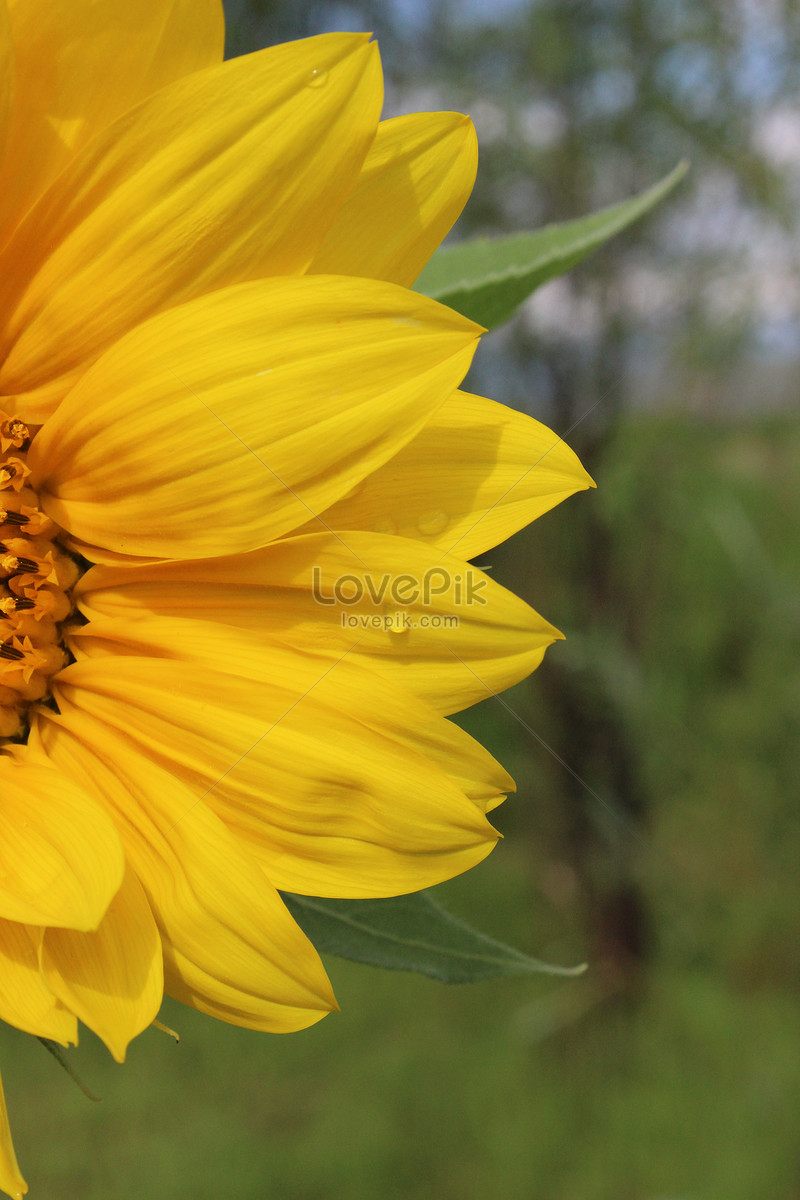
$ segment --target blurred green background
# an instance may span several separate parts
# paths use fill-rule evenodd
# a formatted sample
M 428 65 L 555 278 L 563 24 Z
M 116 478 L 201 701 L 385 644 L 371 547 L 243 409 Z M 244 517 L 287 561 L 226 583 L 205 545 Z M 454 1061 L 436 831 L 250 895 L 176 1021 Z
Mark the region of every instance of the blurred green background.
M 504 981 L 448 988 L 425 980 L 329 961 L 342 1012 L 305 1033 L 275 1039 L 223 1026 L 169 1003 L 162 1018 L 182 1033 L 180 1046 L 154 1030 L 139 1038 L 121 1070 L 88 1033 L 73 1060 L 101 1103 L 89 1103 L 34 1040 L 7 1032 L 2 1065 L 17 1147 L 35 1197 L 122 1200 L 144 1196 L 295 1200 L 484 1200 L 796 1200 L 800 1195 L 800 822 L 800 425 L 797 402 L 800 353 L 798 6 L 791 0 L 396 0 L 390 3 L 229 3 L 230 53 L 333 28 L 374 28 L 387 75 L 387 114 L 442 107 L 471 112 L 483 147 L 477 188 L 459 228 L 462 234 L 522 229 L 579 215 L 648 186 L 686 155 L 693 172 L 661 210 L 569 276 L 537 292 L 511 325 L 489 337 L 469 385 L 546 420 L 576 448 L 598 483 L 482 561 L 567 633 L 532 680 L 462 718 L 517 777 L 519 794 L 494 815 L 506 838 L 485 865 L 438 891 L 445 904 L 483 929 L 553 962 L 591 964 L 583 978 Z

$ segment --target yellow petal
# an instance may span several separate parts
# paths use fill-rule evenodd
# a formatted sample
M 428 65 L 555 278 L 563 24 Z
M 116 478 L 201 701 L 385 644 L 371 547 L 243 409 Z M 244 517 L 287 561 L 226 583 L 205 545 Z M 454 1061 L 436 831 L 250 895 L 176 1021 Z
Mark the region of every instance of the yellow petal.
M 33 443 L 29 458 L 46 512 L 85 544 L 144 557 L 193 558 L 255 549 L 318 513 L 384 461 L 418 431 L 467 370 L 479 328 L 439 304 L 384 282 L 322 276 L 267 280 L 222 290 L 151 319 L 108 352 L 73 390 Z
M 421 433 L 361 486 L 298 532 L 315 532 L 322 526 L 337 530 L 368 529 L 424 540 L 463 559 L 470 559 L 501 542 L 570 495 L 595 485 L 564 441 L 536 420 L 484 398 L 457 391 L 438 411 Z
M 6 0 L 0 0 L 0 166 L 2 166 L 10 132 L 10 122 L 14 95 L 15 73 L 15 57 L 10 22 Z M 5 180 L 4 175 L 4 186 L 8 186 Z
M 93 136 L 153 92 L 184 75 L 221 61 L 224 41 L 224 21 L 220 0 L 138 0 L 135 5 L 120 4 L 118 0 L 9 0 L 17 65 L 17 81 L 11 140 L 3 174 L 4 185 L 0 199 L 0 243 L 4 242 L 24 213 L 70 159 Z
M 57 695 L 61 713 L 90 717 L 118 731 L 130 749 L 164 762 L 191 791 L 249 841 L 277 889 L 321 895 L 360 896 L 394 895 L 432 885 L 471 867 L 490 852 L 498 836 L 482 815 L 514 784 L 475 740 L 400 689 L 358 667 L 275 648 L 259 650 L 246 635 L 210 623 L 168 620 L 133 625 L 127 652 L 140 653 L 138 644 L 163 658 L 125 657 L 125 633 L 118 629 L 117 655 L 82 659 L 58 675 Z
M 3 1089 L 0 1080 L 0 1188 L 15 1200 L 21 1200 L 22 1196 L 29 1191 L 27 1185 L 21 1174 L 14 1151 Z
M 145 565 L 137 568 L 94 567 L 80 580 L 80 607 L 86 617 L 113 616 L 128 621 L 147 614 L 219 621 L 247 631 L 265 647 L 285 645 L 338 658 L 351 646 L 348 662 L 357 662 L 397 681 L 440 712 L 452 713 L 503 690 L 527 676 L 539 664 L 548 645 L 561 635 L 530 607 L 478 569 L 427 544 L 368 532 L 349 531 L 282 539 L 250 554 L 207 560 Z M 72 646 L 77 655 L 96 632 L 94 623 L 76 630 Z
M 268 49 L 194 74 L 163 89 L 102 132 L 70 164 L 27 217 L 0 258 L 0 311 L 7 315 L 0 341 L 0 393 L 16 394 L 15 411 L 28 420 L 42 421 L 62 398 L 68 385 L 108 346 L 148 316 L 217 288 L 252 278 L 304 271 L 358 172 L 374 134 L 381 100 L 380 67 L 376 48 L 361 35 L 333 34 Z M 308 86 L 315 69 L 325 73 L 323 87 Z
M 314 273 L 348 274 L 383 279 L 410 286 L 461 213 L 474 183 L 477 166 L 477 141 L 471 119 L 458 113 L 416 113 L 382 122 L 353 191 L 339 211 L 309 269 Z
M 43 929 L 7 921 L 0 921 L 0 1019 L 28 1033 L 53 1040 L 65 1045 L 77 1042 L 77 1024 L 75 1016 L 62 1005 L 43 980 L 40 972 L 39 951 L 43 934 Z
M 289 915 L 279 896 L 239 841 L 209 809 L 197 795 L 108 725 L 74 709 L 60 716 L 41 709 L 30 732 L 33 749 L 66 770 L 79 772 L 93 792 L 113 811 L 129 861 L 144 888 L 162 939 L 166 990 L 177 999 L 234 1024 L 275 1032 L 305 1028 L 337 1006 L 317 953 Z
M 377 743 L 388 739 L 387 754 L 396 751 L 395 743 L 414 756 L 424 755 L 428 770 L 433 763 L 483 813 L 497 806 L 515 787 L 514 781 L 479 742 L 417 700 L 391 679 L 382 679 L 353 661 L 354 652 L 336 654 L 333 664 L 325 649 L 286 650 L 284 646 L 257 642 L 250 631 L 239 630 L 214 622 L 176 618 L 144 618 L 137 621 L 96 620 L 69 633 L 69 647 L 77 659 L 113 656 L 149 656 L 204 664 L 214 675 L 217 696 L 222 696 L 223 686 L 238 716 L 242 684 L 215 674 L 218 670 L 267 686 L 273 717 L 282 691 L 289 708 L 274 722 L 275 730 L 302 700 L 308 736 L 314 741 L 327 739 L 334 711 L 340 719 L 344 711 L 353 722 L 358 738 L 368 740 L 367 753 L 378 754 Z M 489 826 L 468 813 L 467 826 L 490 840 L 477 852 L 483 858 L 498 834 Z M 142 660 L 134 670 L 159 677 L 159 665 Z M 218 780 L 209 793 L 209 803 L 214 803 L 220 788 Z M 253 702 L 264 694 L 245 689 Z M 456 825 L 464 817 L 462 795 Z M 379 793 L 382 785 L 376 780 L 373 788 Z M 452 828 L 444 835 L 452 841 Z M 464 867 L 453 867 L 449 875 Z
M 5 757 L 0 758 L 0 897 L 0 917 L 13 921 L 86 930 L 96 928 L 122 880 L 124 864 L 119 838 L 110 820 L 78 783 L 60 771 L 28 762 L 16 763 Z
M 54 994 L 104 1041 L 117 1061 L 123 1062 L 128 1043 L 154 1020 L 161 1004 L 163 984 L 161 940 L 146 897 L 135 874 L 128 868 L 123 882 L 96 931 L 86 932 L 50 928 L 45 933 L 42 951 L 42 975 Z

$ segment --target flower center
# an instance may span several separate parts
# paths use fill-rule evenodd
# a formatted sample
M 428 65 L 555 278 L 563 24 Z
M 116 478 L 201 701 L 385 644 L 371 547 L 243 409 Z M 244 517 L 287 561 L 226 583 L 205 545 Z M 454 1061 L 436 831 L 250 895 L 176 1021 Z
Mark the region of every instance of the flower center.
M 48 697 L 50 678 L 65 665 L 67 654 L 62 642 L 61 624 L 73 610 L 70 592 L 80 573 L 78 565 L 57 541 L 61 531 L 39 507 L 38 496 L 28 484 L 27 452 L 37 430 L 0 411 L 0 744 L 25 734 L 29 706 Z

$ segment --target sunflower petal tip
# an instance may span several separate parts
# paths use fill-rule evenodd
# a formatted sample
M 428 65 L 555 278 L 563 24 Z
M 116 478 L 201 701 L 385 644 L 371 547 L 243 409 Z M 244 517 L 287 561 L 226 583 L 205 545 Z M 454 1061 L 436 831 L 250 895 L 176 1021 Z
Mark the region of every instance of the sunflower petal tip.
M 129 1043 L 127 1041 L 123 1044 L 119 1045 L 106 1042 L 108 1048 L 114 1059 L 118 1064 L 123 1065 L 126 1059 L 127 1050 Z

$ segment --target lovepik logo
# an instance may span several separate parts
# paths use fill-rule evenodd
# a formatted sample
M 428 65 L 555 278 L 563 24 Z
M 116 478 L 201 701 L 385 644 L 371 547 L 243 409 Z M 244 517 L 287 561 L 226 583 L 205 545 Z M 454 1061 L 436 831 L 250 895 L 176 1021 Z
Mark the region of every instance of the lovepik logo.
M 488 600 L 481 594 L 488 581 L 472 568 L 455 574 L 440 566 L 430 568 L 420 576 L 409 574 L 394 575 L 387 573 L 377 576 L 367 572 L 360 574 L 343 574 L 333 580 L 327 593 L 323 591 L 323 572 L 316 564 L 312 569 L 312 593 L 314 601 L 320 605 L 353 607 L 363 602 L 379 608 L 389 603 L 401 608 L 420 604 L 426 608 L 445 596 L 449 604 L 457 606 L 485 605 Z

